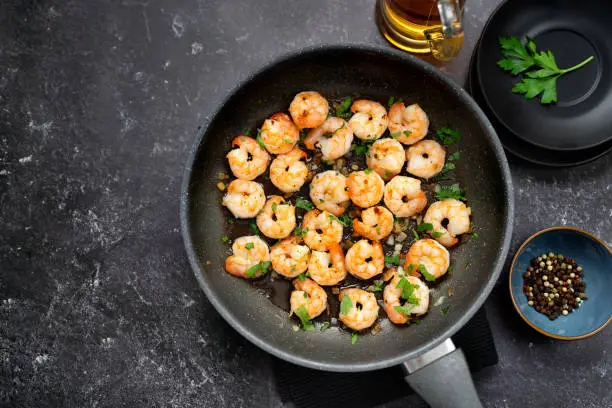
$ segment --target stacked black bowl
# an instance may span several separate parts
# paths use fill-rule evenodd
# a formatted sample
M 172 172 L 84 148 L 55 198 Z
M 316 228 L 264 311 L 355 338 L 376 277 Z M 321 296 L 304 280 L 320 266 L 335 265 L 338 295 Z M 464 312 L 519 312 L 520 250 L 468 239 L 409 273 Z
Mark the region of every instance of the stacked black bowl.
M 500 5 L 486 24 L 471 61 L 467 84 L 468 90 L 483 109 L 493 124 L 505 148 L 513 154 L 531 162 L 551 166 L 571 166 L 585 163 L 602 156 L 612 150 L 612 44 L 609 37 L 608 23 L 612 17 L 612 2 L 601 2 L 597 0 L 584 0 L 580 1 L 508 0 Z M 557 78 L 557 103 L 541 104 L 539 96 L 529 100 L 520 94 L 511 92 L 513 87 L 521 77 L 510 75 L 496 64 L 502 57 L 499 37 L 518 37 L 524 43 L 527 38 L 533 38 L 539 51 L 551 50 L 560 68 L 571 67 L 591 56 L 593 60 L 579 69 Z

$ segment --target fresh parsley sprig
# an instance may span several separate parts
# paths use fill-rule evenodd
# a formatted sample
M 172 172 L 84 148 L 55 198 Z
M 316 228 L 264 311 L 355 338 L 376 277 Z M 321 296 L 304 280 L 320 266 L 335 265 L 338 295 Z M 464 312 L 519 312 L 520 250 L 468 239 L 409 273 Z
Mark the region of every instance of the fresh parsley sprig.
M 550 50 L 538 52 L 534 40 L 528 37 L 525 46 L 517 37 L 499 37 L 502 56 L 507 57 L 498 61 L 498 66 L 514 75 L 524 75 L 519 82 L 514 85 L 511 92 L 522 94 L 526 99 L 531 99 L 541 94 L 540 104 L 549 104 L 557 101 L 557 91 L 556 82 L 559 77 L 582 67 L 594 59 L 593 55 L 573 66 L 565 69 L 560 69 L 557 65 L 554 55 Z

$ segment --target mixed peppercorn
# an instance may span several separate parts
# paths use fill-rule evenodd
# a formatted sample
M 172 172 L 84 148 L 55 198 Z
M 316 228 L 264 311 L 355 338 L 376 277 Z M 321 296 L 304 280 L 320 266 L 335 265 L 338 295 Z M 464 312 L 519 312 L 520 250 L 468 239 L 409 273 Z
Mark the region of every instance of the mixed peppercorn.
M 582 302 L 588 298 L 585 294 L 586 283 L 582 280 L 584 276 L 582 267 L 578 266 L 575 261 L 560 254 L 549 253 L 533 258 L 527 270 L 523 275 L 523 292 L 527 297 L 529 306 L 534 307 L 536 311 L 545 315 L 552 321 L 562 315 L 567 315 L 580 306 Z

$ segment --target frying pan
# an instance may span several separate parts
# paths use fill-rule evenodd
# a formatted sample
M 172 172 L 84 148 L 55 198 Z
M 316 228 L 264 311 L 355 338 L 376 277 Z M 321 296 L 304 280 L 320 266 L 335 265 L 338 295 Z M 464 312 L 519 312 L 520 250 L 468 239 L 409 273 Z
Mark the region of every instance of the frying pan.
M 419 59 L 394 50 L 349 45 L 310 48 L 290 54 L 265 67 L 245 80 L 232 91 L 206 125 L 202 127 L 187 160 L 180 200 L 182 234 L 191 266 L 200 285 L 211 303 L 230 325 L 257 346 L 284 360 L 314 369 L 345 372 L 374 370 L 401 364 L 407 373 L 407 381 L 433 407 L 480 407 L 462 352 L 454 349 L 450 337 L 469 320 L 487 298 L 502 268 L 510 243 L 513 215 L 513 197 L 510 173 L 502 147 L 489 121 L 468 94 L 445 75 Z M 316 90 L 331 99 L 352 95 L 364 95 L 384 102 L 391 96 L 401 97 L 407 102 L 418 102 L 430 117 L 430 130 L 449 125 L 463 135 L 459 147 L 462 156 L 456 165 L 456 176 L 466 190 L 474 227 L 480 236 L 452 250 L 453 275 L 431 288 L 434 296 L 445 295 L 451 286 L 455 295 L 444 300 L 449 312 L 445 315 L 430 305 L 430 311 L 418 326 L 403 328 L 395 326 L 384 318 L 379 334 L 360 336 L 357 344 L 351 344 L 350 333 L 334 328 L 321 332 L 293 332 L 294 322 L 285 311 L 273 304 L 247 281 L 230 276 L 222 269 L 229 249 L 219 238 L 226 234 L 227 211 L 220 205 L 221 195 L 216 187 L 218 172 L 228 171 L 225 157 L 233 138 L 247 128 L 256 128 L 272 113 L 286 110 L 294 95 L 302 90 Z

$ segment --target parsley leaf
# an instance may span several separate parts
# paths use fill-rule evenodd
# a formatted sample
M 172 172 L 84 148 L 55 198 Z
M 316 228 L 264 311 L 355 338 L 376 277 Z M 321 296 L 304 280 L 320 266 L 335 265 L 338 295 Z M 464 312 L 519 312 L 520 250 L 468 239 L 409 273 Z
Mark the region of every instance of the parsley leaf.
M 390 136 L 394 138 L 401 136 L 402 132 L 400 131 L 396 132 L 390 133 Z
M 299 208 L 309 211 L 307 210 L 311 210 L 314 208 L 314 204 L 313 204 L 308 200 L 298 197 L 296 200 L 295 205 L 298 209 Z
M 331 325 L 329 322 L 324 322 L 322 326 L 320 327 L 320 331 L 324 331 L 328 329 Z
M 432 231 L 434 228 L 432 224 L 430 223 L 422 223 L 417 226 L 417 232 L 421 232 L 420 233 Z
M 351 116 L 350 107 L 352 103 L 352 98 L 350 97 L 346 97 L 338 106 L 336 109 L 336 116 L 342 118 L 347 119 Z
M 312 331 L 315 329 L 314 324 L 310 321 L 310 317 L 304 305 L 302 305 L 296 310 L 296 314 L 300 320 L 302 324 L 302 329 L 306 331 Z
M 404 276 L 400 276 L 399 282 L 396 287 L 402 290 L 401 295 L 400 294 L 401 299 L 406 300 L 408 304 L 417 305 L 419 304 L 419 299 L 414 293 L 415 290 L 418 289 L 418 285 L 410 283 L 410 281 Z
M 521 94 L 529 100 L 541 94 L 540 104 L 549 104 L 557 101 L 556 81 L 560 76 L 580 68 L 595 58 L 592 56 L 572 67 L 565 69 L 560 69 L 557 64 L 554 55 L 550 50 L 537 52 L 536 43 L 527 36 L 526 46 L 525 47 L 517 37 L 500 37 L 499 41 L 501 48 L 501 53 L 505 58 L 498 61 L 498 66 L 514 75 L 524 75 L 520 82 L 516 83 L 512 89 L 512 92 Z
M 249 278 L 258 277 L 263 276 L 269 272 L 269 270 L 271 263 L 270 261 L 262 261 L 252 266 L 247 270 L 246 277 Z M 258 274 L 259 271 L 259 276 Z
M 276 211 L 278 206 L 277 203 L 272 203 L 272 204 L 271 208 L 274 213 Z
M 457 161 L 460 157 L 460 153 L 461 152 L 457 151 L 448 156 L 448 161 Z
M 445 235 L 446 232 L 442 231 L 435 231 L 432 233 L 432 237 L 434 238 L 438 238 L 444 235 Z
M 423 264 L 419 264 L 418 266 L 419 270 L 420 273 L 424 276 L 427 281 L 435 281 L 436 279 L 433 275 L 428 272 L 426 268 Z
M 353 306 L 350 298 L 348 295 L 344 294 L 341 301 L 340 307 L 340 311 L 342 315 L 347 315 L 350 311 Z
M 221 236 L 221 241 L 224 243 L 228 243 L 230 239 L 228 238 L 230 237 L 224 236 L 222 238 Z
M 356 344 L 356 343 L 358 340 L 358 334 L 357 332 L 353 332 L 351 335 L 351 344 Z
M 259 235 L 260 233 L 260 232 L 255 221 L 251 221 L 249 224 L 249 228 L 250 227 L 253 234 L 255 235 Z
M 412 230 L 413 235 L 415 239 L 415 240 L 419 240 L 420 238 L 418 234 L 415 230 Z
M 251 242 L 249 242 L 245 244 L 245 248 L 250 251 L 250 250 L 254 248 L 254 244 Z
M 390 96 L 387 103 L 387 109 L 390 109 L 392 105 L 396 102 L 396 98 L 394 96 Z M 398 102 L 400 101 L 399 99 Z
M 247 136 L 251 136 L 251 129 L 249 128 L 247 128 L 243 130 L 243 134 Z
M 475 232 L 472 232 L 470 236 L 470 237 L 474 239 L 478 239 L 479 238 L 479 234 Z
M 443 127 L 437 130 L 437 135 L 441 142 L 445 145 L 452 144 L 461 141 L 461 134 L 457 131 L 454 130 L 447 127 Z
M 305 281 L 306 277 L 306 273 L 300 273 L 302 274 L 298 275 L 298 279 L 301 281 Z
M 465 192 L 460 188 L 459 184 L 454 184 L 450 186 L 442 186 L 436 195 L 437 200 L 451 199 L 455 199 L 459 200 L 464 201 L 466 200 L 465 196 Z
M 394 256 L 386 256 L 384 257 L 384 261 L 385 263 L 394 265 L 399 266 L 400 262 L 400 256 L 398 255 Z
M 373 170 L 369 168 L 366 168 L 364 171 L 365 174 L 367 175 L 371 174 Z

